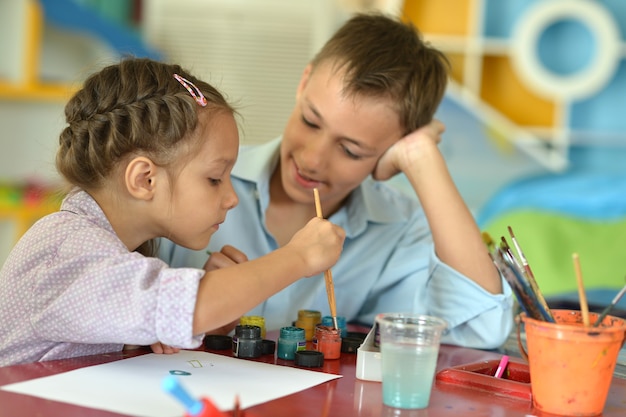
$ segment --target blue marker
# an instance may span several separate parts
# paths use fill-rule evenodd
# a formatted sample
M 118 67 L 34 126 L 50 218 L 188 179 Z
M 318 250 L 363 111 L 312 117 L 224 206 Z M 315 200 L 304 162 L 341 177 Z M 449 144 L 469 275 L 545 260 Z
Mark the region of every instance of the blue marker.
M 188 392 L 182 387 L 177 378 L 170 376 L 166 376 L 162 382 L 162 386 L 163 390 L 171 394 L 183 404 L 188 414 L 192 416 L 197 416 L 203 411 L 204 405 L 202 401 L 197 400 L 190 396 Z

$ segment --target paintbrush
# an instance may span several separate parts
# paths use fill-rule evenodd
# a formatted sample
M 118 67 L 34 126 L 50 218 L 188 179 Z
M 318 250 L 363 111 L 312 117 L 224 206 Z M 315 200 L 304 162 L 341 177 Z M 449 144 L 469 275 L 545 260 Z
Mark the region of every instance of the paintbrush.
M 599 325 L 609 313 L 613 307 L 617 304 L 626 291 L 626 284 L 618 293 L 613 299 L 609 305 L 604 309 L 603 310 L 593 326 L 598 327 Z
M 577 253 L 573 253 L 572 258 L 574 263 L 574 267 L 576 275 L 578 289 L 580 304 L 581 312 L 584 326 L 589 326 L 589 313 L 587 301 L 583 283 L 581 267 L 580 266 L 579 257 Z
M 502 275 L 496 262 L 495 263 L 494 255 L 495 257 L 496 246 L 491 236 L 488 232 L 482 232 L 482 237 L 483 241 L 487 247 L 488 251 L 488 254 L 496 267 L 500 273 L 500 275 Z
M 510 270 L 511 266 L 506 263 L 503 256 L 504 249 L 497 248 L 491 236 L 488 232 L 482 232 L 482 238 L 488 250 L 488 254 L 493 262 L 500 275 L 504 277 L 519 303 L 522 310 L 530 317 L 531 315 L 530 311 L 526 308 L 526 303 L 521 301 L 523 296 L 522 293 L 523 291 L 516 277 L 514 272 Z
M 508 355 L 504 355 L 501 359 L 495 373 L 494 377 L 497 378 L 501 378 L 504 374 L 507 365 L 509 361 L 509 357 Z
M 523 291 L 517 279 L 516 279 L 514 271 L 512 270 L 513 266 L 505 261 L 503 257 L 504 252 L 497 248 L 492 257 L 497 268 L 501 275 L 504 277 L 518 301 L 521 308 L 529 317 L 534 317 L 537 315 L 527 307 L 528 303 L 523 300 Z
M 551 319 L 550 321 L 554 322 L 554 319 L 552 315 L 549 307 L 539 288 L 533 273 L 527 260 L 513 232 L 512 228 L 508 225 L 508 230 L 522 266 L 526 274 L 526 277 L 529 283 L 539 302 L 543 308 L 545 312 L 549 315 Z
M 510 252 L 508 252 L 500 246 L 494 254 L 494 261 L 502 275 L 508 283 L 516 297 L 523 311 L 530 317 L 537 320 L 546 321 L 550 321 L 550 317 L 545 311 L 537 299 L 530 286 L 525 279 L 522 271 L 517 265 Z
M 232 415 L 234 417 L 243 417 L 243 414 L 240 409 L 240 404 L 239 397 L 237 394 L 235 397 L 235 402 Z
M 521 290 L 522 297 L 526 300 L 532 310 L 538 312 L 541 320 L 551 322 L 555 322 L 555 321 L 546 303 L 540 301 L 539 295 L 535 289 L 531 284 L 529 279 L 526 274 L 526 270 L 522 266 L 521 262 L 517 259 L 505 238 L 501 236 L 501 248 L 507 256 L 508 259 L 514 268 L 515 276 L 519 283 Z
M 484 231 L 481 233 L 483 241 L 487 247 L 489 254 L 493 254 L 496 248 L 495 243 L 491 236 L 488 232 Z
M 327 296 L 330 309 L 330 313 L 333 321 L 333 325 L 335 329 L 339 329 L 337 318 L 336 309 L 336 304 L 334 292 L 334 286 L 331 269 L 324 271 L 324 276 L 325 280 Z M 317 217 L 323 219 L 323 217 L 318 189 L 314 187 L 314 194 L 316 213 Z
M 488 232 L 483 232 L 482 237 L 489 251 L 489 255 L 494 263 L 500 274 L 506 280 L 519 303 L 522 310 L 530 317 L 538 320 L 554 322 L 554 320 L 548 309 L 541 304 L 525 276 L 522 267 L 512 252 L 505 238 L 501 238 L 500 246 L 497 248 Z
M 517 268 L 523 271 L 523 268 L 521 263 L 517 258 L 511 249 L 509 245 L 504 236 L 501 236 L 501 240 L 500 247 L 502 249 L 509 254 L 513 262 Z

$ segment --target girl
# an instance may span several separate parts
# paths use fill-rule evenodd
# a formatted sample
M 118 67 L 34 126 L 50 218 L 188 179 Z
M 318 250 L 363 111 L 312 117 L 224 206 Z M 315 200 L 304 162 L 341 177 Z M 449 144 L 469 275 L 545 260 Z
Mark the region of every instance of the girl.
M 250 262 L 242 262 L 230 268 L 172 268 L 154 256 L 153 238 L 166 237 L 187 249 L 203 249 L 226 218 L 226 213 L 238 203 L 229 175 L 237 157 L 239 141 L 233 109 L 216 89 L 192 76 L 176 65 L 168 65 L 145 59 L 128 59 L 92 75 L 64 108 L 68 126 L 62 131 L 56 161 L 58 171 L 73 187 L 62 203 L 61 210 L 38 221 L 17 243 L 0 272 L 0 366 L 121 350 L 124 344 L 152 345 L 154 352 L 174 352 L 181 348 L 195 348 L 201 344 L 205 332 L 227 325 L 277 291 L 304 276 L 313 276 L 331 267 L 339 258 L 344 238 L 344 230 L 314 216 L 283 248 Z

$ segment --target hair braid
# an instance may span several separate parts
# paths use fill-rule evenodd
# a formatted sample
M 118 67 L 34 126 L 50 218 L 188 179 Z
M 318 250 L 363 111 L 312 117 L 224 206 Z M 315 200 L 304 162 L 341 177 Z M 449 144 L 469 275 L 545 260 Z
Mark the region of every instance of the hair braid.
M 65 107 L 65 115 L 68 126 L 61 132 L 56 159 L 57 170 L 72 184 L 85 189 L 98 188 L 120 160 L 129 154 L 140 152 L 150 157 L 155 163 L 166 166 L 172 162 L 179 142 L 196 128 L 198 106 L 190 95 L 172 75 L 177 73 L 193 82 L 204 94 L 213 108 L 234 111 L 221 94 L 210 85 L 195 78 L 177 65 L 169 65 L 145 59 L 129 59 L 103 69 L 86 80 L 82 89 L 75 94 Z

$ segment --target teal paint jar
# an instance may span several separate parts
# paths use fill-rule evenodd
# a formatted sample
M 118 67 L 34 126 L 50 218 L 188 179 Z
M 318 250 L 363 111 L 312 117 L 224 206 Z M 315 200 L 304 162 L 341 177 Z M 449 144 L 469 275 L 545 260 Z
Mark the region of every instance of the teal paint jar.
M 280 334 L 278 339 L 277 352 L 277 358 L 288 360 L 294 360 L 296 351 L 306 350 L 305 330 L 298 327 L 288 326 L 280 329 Z

